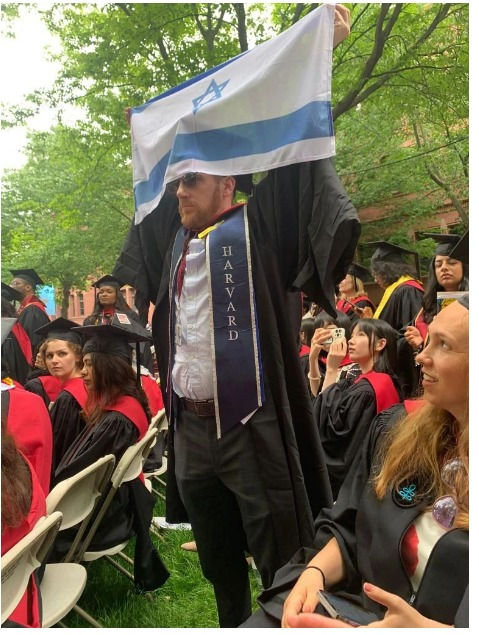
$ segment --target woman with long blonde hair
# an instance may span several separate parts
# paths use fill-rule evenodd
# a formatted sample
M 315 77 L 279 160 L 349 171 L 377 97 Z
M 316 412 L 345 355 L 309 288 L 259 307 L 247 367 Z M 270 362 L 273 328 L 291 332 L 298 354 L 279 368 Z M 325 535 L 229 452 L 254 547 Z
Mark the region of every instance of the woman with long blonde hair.
M 357 602 L 378 616 L 368 627 L 399 628 L 468 627 L 469 537 L 469 396 L 468 392 L 469 340 L 469 301 L 466 295 L 441 311 L 430 324 L 428 344 L 417 358 L 422 368 L 422 383 L 425 403 L 404 418 L 380 416 L 376 421 L 332 508 L 321 513 L 316 520 L 315 550 L 305 549 L 296 554 L 296 559 L 278 571 L 273 586 L 258 598 L 264 612 L 250 619 L 246 626 L 278 626 L 278 593 L 295 583 L 283 606 L 282 625 L 288 627 L 350 627 L 339 619 L 330 619 L 318 606 L 318 591 L 332 589 L 337 594 L 355 594 Z

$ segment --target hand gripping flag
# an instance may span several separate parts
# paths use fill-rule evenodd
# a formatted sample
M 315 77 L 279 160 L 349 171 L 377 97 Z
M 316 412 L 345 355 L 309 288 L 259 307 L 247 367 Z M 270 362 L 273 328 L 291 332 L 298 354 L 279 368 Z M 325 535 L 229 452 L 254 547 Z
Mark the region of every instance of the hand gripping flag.
M 154 98 L 131 111 L 131 126 L 135 207 L 135 223 L 139 222 L 156 207 L 168 183 L 191 171 L 219 175 L 249 174 L 291 164 L 329 157 L 335 155 L 335 148 L 331 106 L 331 77 L 334 19 L 334 5 L 322 5 L 286 31 L 254 48 Z

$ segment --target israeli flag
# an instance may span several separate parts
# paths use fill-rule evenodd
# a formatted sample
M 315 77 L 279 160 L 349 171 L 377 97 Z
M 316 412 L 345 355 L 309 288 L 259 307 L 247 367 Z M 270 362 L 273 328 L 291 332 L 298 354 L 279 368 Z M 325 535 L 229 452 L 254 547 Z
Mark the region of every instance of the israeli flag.
M 131 126 L 135 207 L 135 223 L 139 222 L 156 207 L 168 183 L 191 171 L 225 176 L 255 173 L 286 165 L 334 156 L 335 148 L 331 103 L 331 76 L 335 4 L 320 6 L 280 35 L 154 98 L 131 111 Z

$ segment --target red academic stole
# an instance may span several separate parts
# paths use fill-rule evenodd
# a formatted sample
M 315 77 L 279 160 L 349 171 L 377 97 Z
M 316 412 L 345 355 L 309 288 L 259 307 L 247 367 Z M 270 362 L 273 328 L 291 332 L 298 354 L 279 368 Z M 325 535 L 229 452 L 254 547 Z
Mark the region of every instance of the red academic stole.
M 56 377 L 49 375 L 45 375 L 43 376 L 39 376 L 38 378 L 42 384 L 45 392 L 49 398 L 51 402 L 54 402 L 62 388 L 61 381 Z
M 311 348 L 303 344 L 299 352 L 299 356 L 301 357 L 310 353 Z
M 37 296 L 33 295 L 24 300 L 21 304 L 18 311 L 19 316 L 23 310 L 28 306 L 35 306 L 40 309 L 48 316 L 46 310 L 46 306 Z
M 366 301 L 371 302 L 368 296 L 364 295 L 356 297 L 352 300 L 345 301 L 344 299 L 340 299 L 336 304 L 336 309 L 346 314 L 349 309 L 351 304 L 355 306 L 357 302 L 362 301 Z
M 369 371 L 368 373 L 360 375 L 353 383 L 357 383 L 363 379 L 368 381 L 371 385 L 375 393 L 376 399 L 376 412 L 377 414 L 390 407 L 400 402 L 400 399 L 398 393 L 390 376 L 385 373 L 380 373 L 373 371 Z
M 31 365 L 33 356 L 31 342 L 24 328 L 20 323 L 16 322 L 13 326 L 11 330 L 15 337 L 18 343 L 24 357 L 28 364 Z
M 104 409 L 108 411 L 116 411 L 127 417 L 137 427 L 139 434 L 139 440 L 143 438 L 148 430 L 148 420 L 146 414 L 138 400 L 130 396 L 122 396 L 113 404 Z
M 130 396 L 122 396 L 113 404 L 104 409 L 108 411 L 115 411 L 120 413 L 127 417 L 137 428 L 139 433 L 138 441 L 142 439 L 148 430 L 148 420 L 145 412 L 139 402 L 134 398 Z M 145 483 L 143 473 L 140 473 L 139 478 L 142 483 Z
M 411 286 L 421 291 L 422 292 L 424 292 L 424 289 L 422 285 L 419 281 L 412 279 L 410 279 L 398 285 L 398 288 L 402 286 Z
M 403 405 L 405 409 L 407 414 L 410 414 L 423 407 L 427 403 L 426 400 L 422 399 L 406 399 L 403 403 Z
M 61 386 L 61 390 L 65 390 L 71 394 L 82 408 L 85 408 L 88 396 L 86 388 L 84 382 L 82 378 L 77 377 L 68 380 Z
M 425 323 L 424 318 L 424 314 L 423 310 L 421 310 L 416 318 L 415 323 L 416 328 L 418 329 L 422 338 L 424 343 L 425 343 L 428 335 L 428 324 Z
M 153 417 L 164 407 L 161 391 L 158 385 L 154 379 L 148 375 L 141 375 L 141 381 L 142 387 L 148 399 L 150 410 Z
M 45 495 L 39 483 L 34 470 L 27 458 L 22 453 L 22 456 L 29 468 L 32 484 L 32 499 L 29 512 L 19 527 L 13 528 L 8 528 L 2 536 L 2 555 L 22 538 L 30 532 L 40 518 L 46 515 Z M 41 628 L 40 603 L 37 586 L 33 573 L 30 578 L 25 592 L 17 606 L 9 617 L 13 621 L 25 627 L 36 628 Z

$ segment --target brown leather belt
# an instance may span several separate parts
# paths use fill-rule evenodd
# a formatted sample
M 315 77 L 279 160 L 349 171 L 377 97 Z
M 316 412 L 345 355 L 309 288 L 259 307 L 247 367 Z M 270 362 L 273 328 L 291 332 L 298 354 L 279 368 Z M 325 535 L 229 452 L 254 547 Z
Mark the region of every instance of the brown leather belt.
M 193 412 L 198 416 L 203 417 L 215 417 L 215 405 L 214 400 L 202 400 L 198 401 L 192 400 L 185 398 L 181 398 L 181 402 L 185 410 Z

